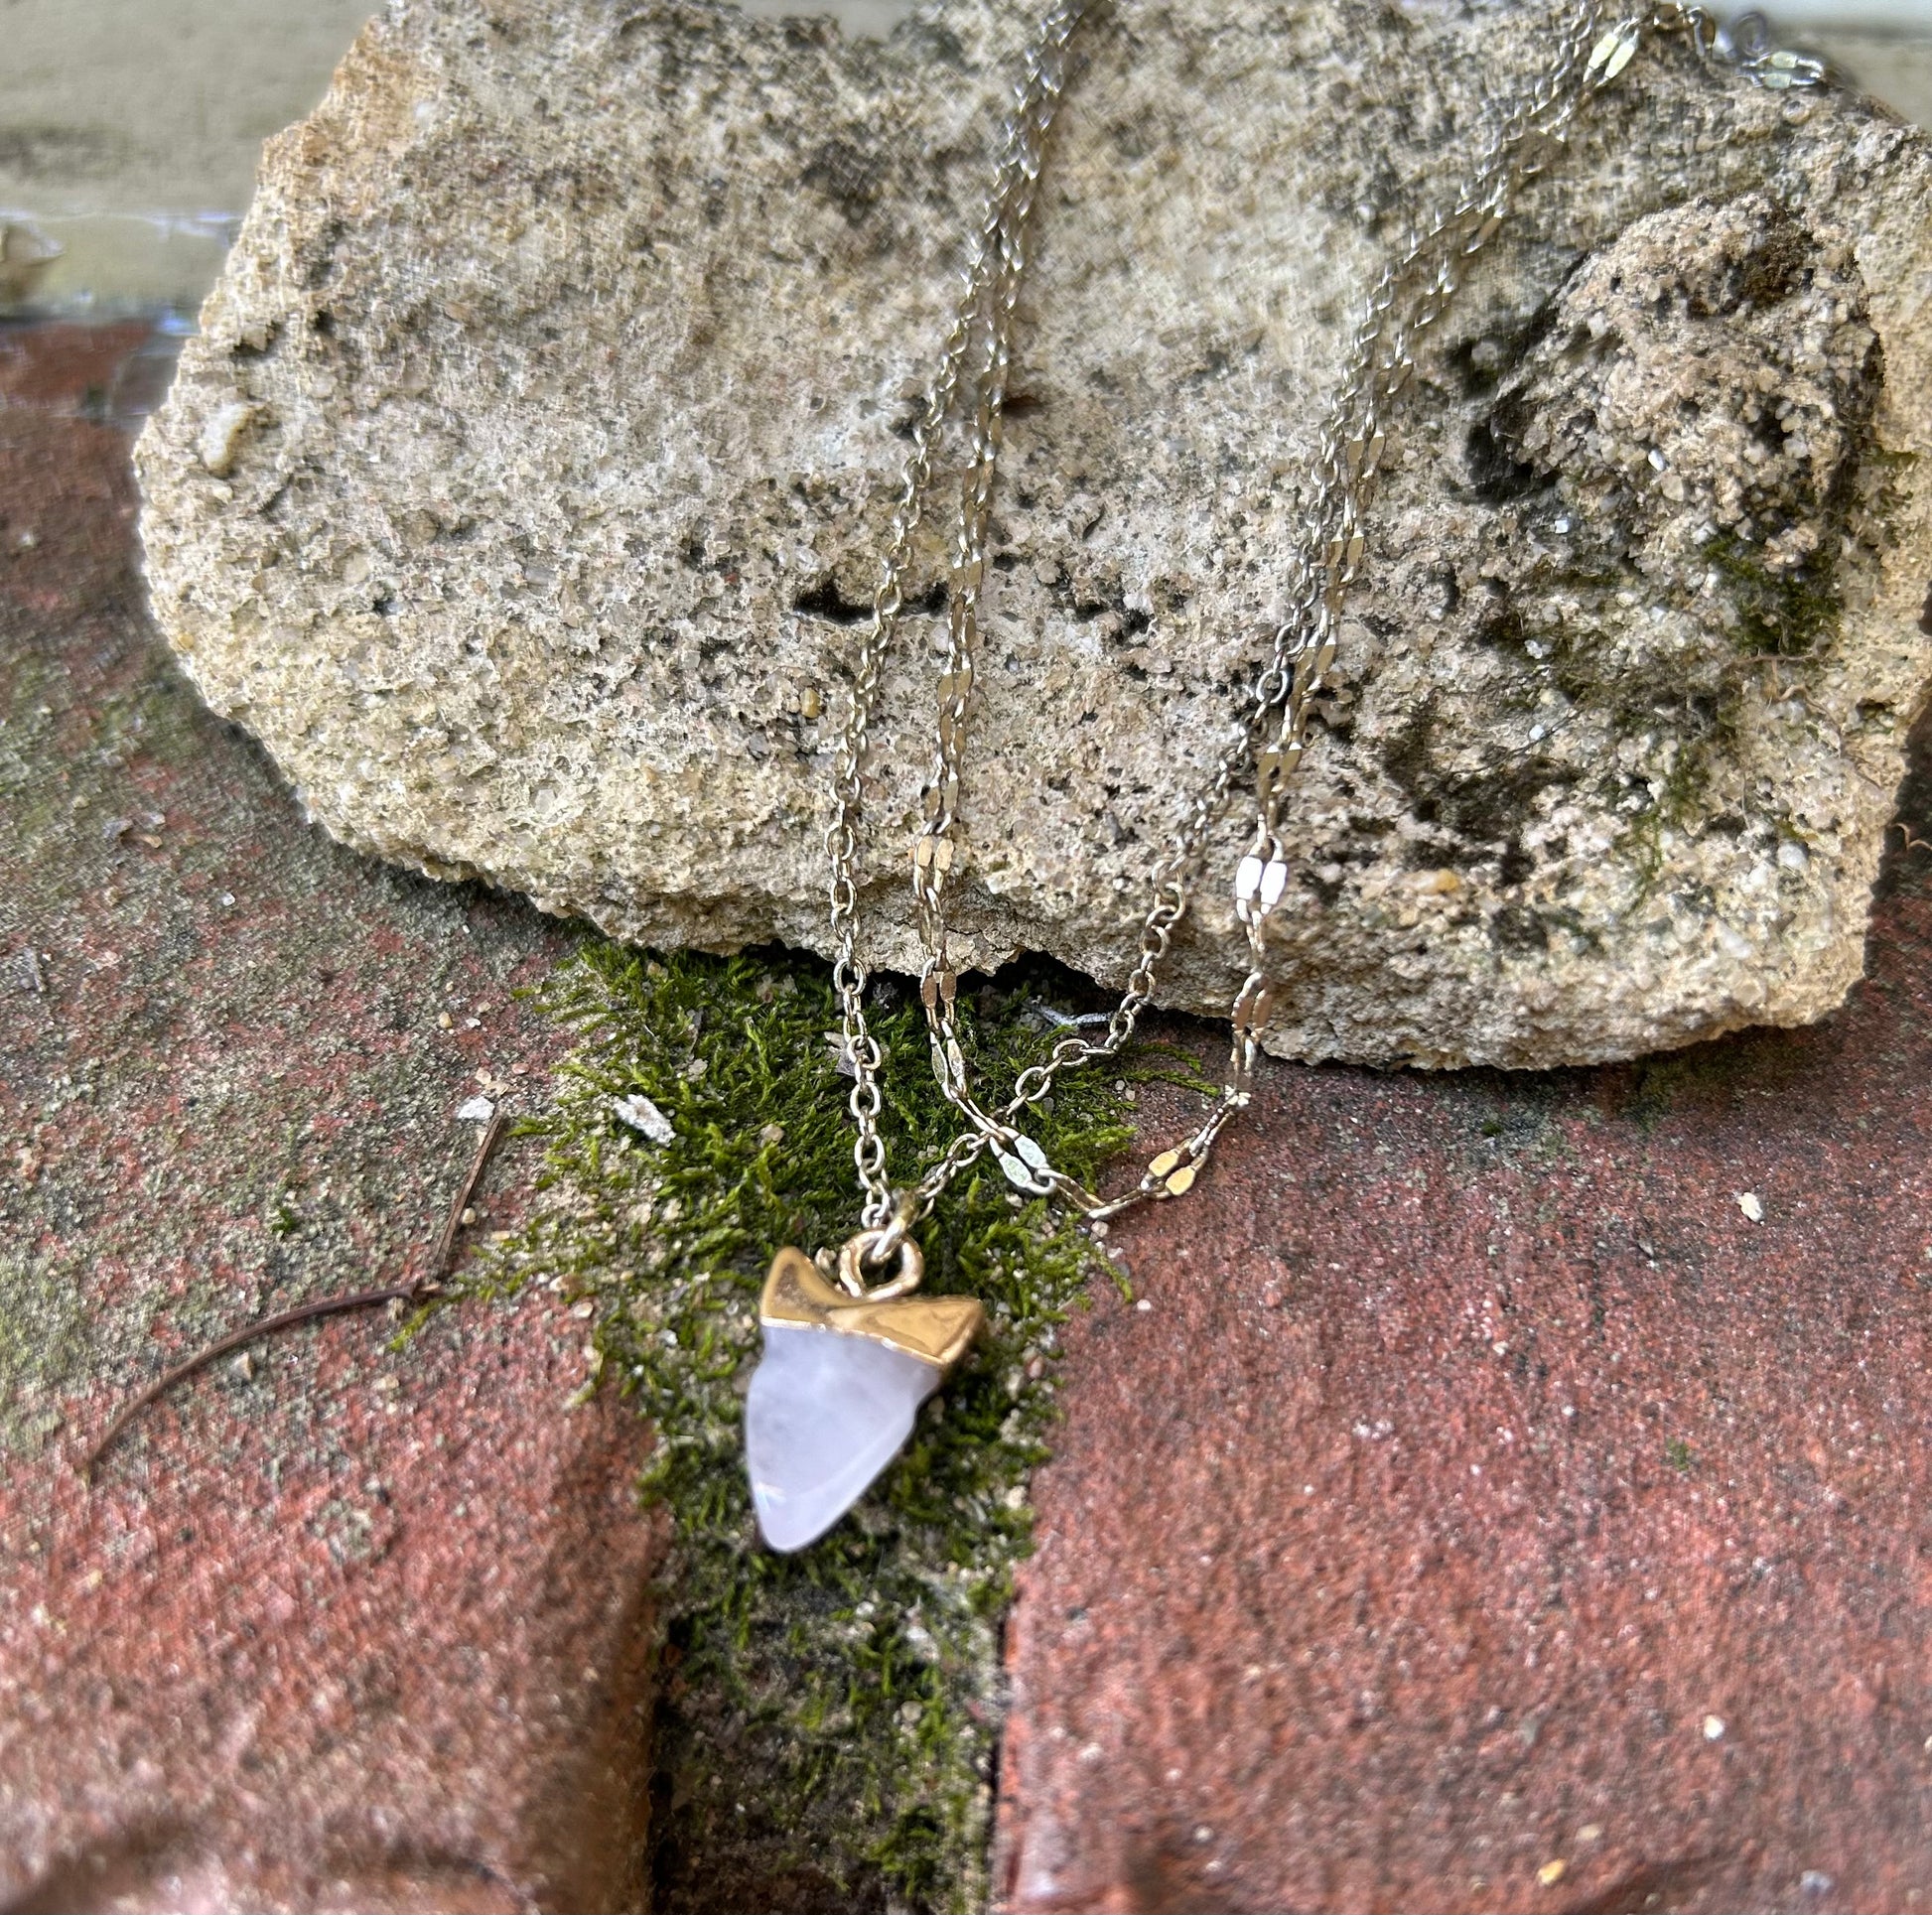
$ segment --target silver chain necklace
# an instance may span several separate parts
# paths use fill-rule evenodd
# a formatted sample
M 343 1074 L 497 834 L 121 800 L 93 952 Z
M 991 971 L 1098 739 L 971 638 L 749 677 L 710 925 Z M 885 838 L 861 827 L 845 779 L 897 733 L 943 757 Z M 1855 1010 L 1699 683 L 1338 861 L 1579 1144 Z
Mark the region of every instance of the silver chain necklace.
M 1060 1199 L 1093 1221 L 1187 1191 L 1224 1127 L 1248 1102 L 1261 1033 L 1270 1014 L 1265 931 L 1287 889 L 1281 808 L 1335 653 L 1341 609 L 1365 557 L 1367 509 L 1421 336 L 1447 313 L 1473 259 L 1507 218 L 1517 189 L 1559 157 L 1580 110 L 1627 67 L 1647 34 L 1684 36 L 1698 58 L 1773 88 L 1817 85 L 1827 76 L 1819 62 L 1773 49 L 1753 16 L 1726 30 L 1686 0 L 1607 20 L 1599 0 L 1576 0 L 1552 24 L 1550 63 L 1519 94 L 1484 109 L 1479 159 L 1452 203 L 1412 233 L 1367 296 L 1304 490 L 1300 545 L 1287 556 L 1286 606 L 1236 741 L 1185 806 L 1154 872 L 1133 974 L 1102 1035 L 1063 1034 L 996 1106 L 975 1090 L 955 1015 L 957 978 L 948 957 L 947 889 L 961 856 L 961 776 L 980 636 L 978 614 L 1027 233 L 1048 132 L 1066 87 L 1071 43 L 1100 0 L 1057 0 L 1035 31 L 999 137 L 995 178 L 973 230 L 962 291 L 914 426 L 837 755 L 828 848 L 835 983 L 851 1070 L 862 1228 L 835 1255 L 780 1251 L 762 1296 L 764 1351 L 747 1402 L 748 1458 L 760 1527 L 772 1548 L 798 1549 L 828 1529 L 899 1449 L 918 1408 L 977 1334 L 982 1312 L 974 1299 L 913 1298 L 923 1265 L 912 1231 L 960 1173 L 987 1151 L 1018 1191 Z M 965 1125 L 913 1185 L 892 1188 L 880 1125 L 882 1054 L 864 1014 L 868 971 L 858 952 L 858 856 L 871 719 L 902 608 L 904 584 L 946 427 L 962 419 L 968 447 L 952 540 L 946 659 L 939 680 L 935 753 L 911 853 L 913 901 L 925 956 L 920 986 L 936 1082 Z M 1231 1005 L 1232 1050 L 1220 1096 L 1193 1135 L 1156 1156 L 1126 1194 L 1103 1199 L 1055 1167 L 1021 1123 L 1064 1071 L 1120 1053 L 1153 999 L 1159 968 L 1196 883 L 1208 834 L 1247 780 L 1253 779 L 1254 828 L 1234 878 L 1234 906 L 1249 943 L 1249 970 Z

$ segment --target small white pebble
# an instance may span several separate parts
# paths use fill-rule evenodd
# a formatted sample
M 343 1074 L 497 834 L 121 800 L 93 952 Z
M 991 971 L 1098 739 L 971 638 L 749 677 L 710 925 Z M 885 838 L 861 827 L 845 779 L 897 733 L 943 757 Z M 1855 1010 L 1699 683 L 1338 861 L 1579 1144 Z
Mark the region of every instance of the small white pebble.
M 1760 1198 L 1753 1192 L 1737 1193 L 1735 1200 L 1738 1207 L 1746 1219 L 1755 1223 L 1761 1223 L 1764 1218 L 1764 1210 Z
M 456 1112 L 457 1122 L 468 1122 L 488 1123 L 495 1115 L 495 1105 L 488 1097 L 478 1095 L 468 1099 Z
M 1151 1312 L 1153 1308 L 1152 1299 L 1142 1299 L 1135 1303 L 1136 1310 L 1142 1312 Z
M 1583 1843 L 1593 1843 L 1601 1839 L 1603 1832 L 1601 1825 L 1588 1824 L 1578 1831 L 1578 1840 Z
M 661 1146 L 670 1144 L 676 1137 L 670 1122 L 653 1102 L 640 1092 L 625 1098 L 613 1100 L 613 1109 L 618 1118 L 650 1141 Z
M 1714 1714 L 1708 1714 L 1703 1718 L 1702 1731 L 1705 1740 L 1714 1742 L 1723 1738 L 1725 1731 L 1725 1724 L 1724 1719 Z
M 212 477 L 223 478 L 232 472 L 245 434 L 258 415 L 258 407 L 247 401 L 235 400 L 218 409 L 206 421 L 197 445 L 197 452 L 204 469 Z

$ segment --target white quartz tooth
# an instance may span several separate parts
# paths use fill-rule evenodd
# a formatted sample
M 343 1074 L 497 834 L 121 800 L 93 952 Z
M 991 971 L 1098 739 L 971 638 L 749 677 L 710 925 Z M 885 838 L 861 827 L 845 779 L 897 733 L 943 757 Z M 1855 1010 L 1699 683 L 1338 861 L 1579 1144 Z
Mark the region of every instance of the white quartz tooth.
M 820 1537 L 850 1508 L 902 1446 L 920 1406 L 941 1384 L 943 1369 L 871 1337 L 801 1325 L 765 1324 L 762 1351 L 746 1400 L 747 1462 L 760 1531 L 767 1546 L 780 1553 L 800 1549 Z

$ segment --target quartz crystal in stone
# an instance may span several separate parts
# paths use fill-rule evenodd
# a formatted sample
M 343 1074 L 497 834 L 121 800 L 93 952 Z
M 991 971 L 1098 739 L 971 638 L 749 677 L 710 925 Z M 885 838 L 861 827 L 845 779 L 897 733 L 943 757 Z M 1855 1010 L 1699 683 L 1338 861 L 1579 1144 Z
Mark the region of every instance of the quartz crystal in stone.
M 765 1323 L 762 1356 L 751 1384 L 746 1406 L 747 1457 L 755 1505 L 763 1540 L 775 1551 L 794 1551 L 818 1539 L 860 1496 L 903 1444 L 920 1405 L 938 1388 L 945 1370 L 872 1336 L 806 1325 Z

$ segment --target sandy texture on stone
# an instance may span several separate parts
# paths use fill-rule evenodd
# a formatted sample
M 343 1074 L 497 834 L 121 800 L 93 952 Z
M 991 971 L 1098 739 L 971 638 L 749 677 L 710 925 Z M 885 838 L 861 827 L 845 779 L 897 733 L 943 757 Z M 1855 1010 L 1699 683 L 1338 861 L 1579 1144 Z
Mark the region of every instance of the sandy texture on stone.
M 208 702 L 256 732 L 331 832 L 438 875 L 480 874 L 636 940 L 727 947 L 768 938 L 825 948 L 822 851 L 831 755 L 915 393 L 937 343 L 1023 15 L 946 5 L 878 45 L 699 6 L 435 2 L 399 6 L 361 38 L 319 114 L 269 146 L 260 192 L 172 395 L 138 451 L 155 613 Z M 1932 657 L 1924 628 L 1932 540 L 1921 456 L 1932 438 L 1932 169 L 1922 137 L 1855 96 L 1783 97 L 1703 74 L 1662 42 L 1593 107 L 1569 159 L 1530 190 L 1435 342 L 1372 531 L 1329 715 L 1293 807 L 1300 854 L 1277 944 L 1277 1051 L 1381 1062 L 1537 1064 L 1626 1056 L 1755 1023 L 1815 1020 L 1859 977 L 1870 886 Z M 1039 948 L 1110 982 L 1125 974 L 1155 846 L 1227 736 L 1294 539 L 1296 487 L 1360 291 L 1417 205 L 1462 166 L 1475 98 L 1536 59 L 1535 19 L 1336 4 L 1127 5 L 1093 31 L 1050 164 L 1022 335 L 969 780 L 960 943 L 981 963 Z M 928 756 L 945 564 L 933 527 L 875 733 L 866 904 L 873 956 L 915 967 L 904 850 Z M 1164 992 L 1178 1007 L 1219 1010 L 1243 962 L 1225 889 L 1245 824 L 1230 818 Z

